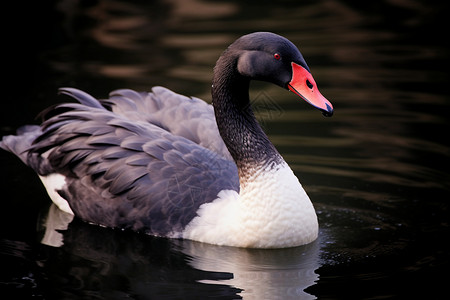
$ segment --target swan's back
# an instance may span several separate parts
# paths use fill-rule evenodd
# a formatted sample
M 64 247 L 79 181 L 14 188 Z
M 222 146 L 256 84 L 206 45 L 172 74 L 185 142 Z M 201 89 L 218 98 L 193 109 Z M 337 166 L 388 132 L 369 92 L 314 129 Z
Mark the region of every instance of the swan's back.
M 193 97 L 188 97 L 175 93 L 168 89 L 163 87 L 154 87 L 151 93 L 139 92 L 127 89 L 117 90 L 110 93 L 110 98 L 105 100 L 101 100 L 102 105 L 109 106 L 114 113 L 125 117 L 130 120 L 147 122 L 158 126 L 170 132 L 175 135 L 184 137 L 206 148 L 210 149 L 216 153 L 231 161 L 232 159 L 218 131 L 213 109 L 212 105 L 208 104 L 203 100 Z
M 82 219 L 110 227 L 120 227 L 162 236 L 176 236 L 195 216 L 200 205 L 215 200 L 222 189 L 240 190 L 236 165 L 227 158 L 228 153 L 217 131 L 212 110 L 208 104 L 176 94 L 164 88 L 157 88 L 151 93 L 139 93 L 129 90 L 114 91 L 109 99 L 98 101 L 84 92 L 74 89 L 62 89 L 63 93 L 70 95 L 81 102 L 61 104 L 49 113 L 50 117 L 40 126 L 23 127 L 19 136 L 4 137 L 2 147 L 21 156 L 25 163 L 34 168 L 42 178 L 49 178 L 49 175 L 60 174 L 66 184 L 58 185 L 56 193 L 68 202 L 73 212 Z M 199 124 L 204 122 L 210 127 L 205 128 Z

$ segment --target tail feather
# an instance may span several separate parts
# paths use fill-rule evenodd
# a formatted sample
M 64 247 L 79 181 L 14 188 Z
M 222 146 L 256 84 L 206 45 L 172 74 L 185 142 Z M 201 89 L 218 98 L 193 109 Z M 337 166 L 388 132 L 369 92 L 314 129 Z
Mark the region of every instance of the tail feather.
M 28 164 L 27 161 L 28 151 L 31 147 L 34 140 L 42 133 L 40 127 L 36 125 L 26 125 L 21 127 L 17 131 L 17 135 L 4 136 L 0 144 L 0 148 L 10 152 L 16 155 L 26 164 Z
M 39 153 L 34 151 L 34 144 L 47 136 L 43 135 L 43 131 L 48 132 L 54 130 L 52 126 L 59 127 L 67 122 L 70 123 L 70 120 L 66 121 L 58 119 L 54 119 L 58 122 L 43 123 L 41 126 L 35 125 L 28 125 L 20 127 L 15 135 L 4 136 L 0 143 L 0 148 L 1 148 L 14 154 L 20 158 L 25 164 L 35 170 L 40 175 L 46 175 L 54 171 L 46 157 L 45 153 Z M 84 105 L 92 108 L 96 108 L 106 110 L 99 101 L 90 95 L 80 90 L 73 88 L 61 88 L 59 90 L 60 94 L 68 95 Z M 43 121 L 51 119 L 61 113 L 61 111 L 73 109 L 73 104 L 65 104 L 53 106 L 43 111 L 40 115 Z
M 30 153 L 31 148 L 32 150 L 34 140 L 42 134 L 41 127 L 36 125 L 26 125 L 21 127 L 17 131 L 17 135 L 4 136 L 0 143 L 0 148 L 1 148 L 14 154 L 19 157 L 22 161 L 24 163 L 31 168 L 41 175 L 44 175 L 52 172 L 52 168 L 41 156 L 36 153 Z

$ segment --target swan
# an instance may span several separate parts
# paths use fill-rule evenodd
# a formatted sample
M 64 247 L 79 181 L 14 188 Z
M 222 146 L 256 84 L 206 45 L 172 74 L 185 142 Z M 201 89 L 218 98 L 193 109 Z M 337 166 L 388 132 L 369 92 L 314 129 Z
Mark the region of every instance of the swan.
M 220 56 L 213 71 L 212 90 L 212 105 L 193 97 L 182 96 L 162 87 L 153 87 L 150 93 L 124 89 L 111 92 L 108 99 L 98 100 L 83 91 L 73 88 L 61 88 L 59 92 L 76 99 L 79 103 L 63 103 L 48 109 L 42 113 L 44 119 L 41 125 L 27 125 L 17 129 L 17 134 L 3 137 L 0 147 L 15 154 L 27 165 L 37 172 L 51 199 L 62 210 L 92 224 L 141 232 L 155 236 L 193 240 L 218 245 L 253 248 L 281 248 L 298 246 L 314 241 L 318 234 L 318 220 L 312 203 L 296 176 L 270 141 L 256 120 L 250 104 L 248 89 L 251 80 L 268 81 L 291 91 L 328 116 L 333 115 L 333 106 L 320 92 L 302 55 L 294 44 L 282 36 L 267 32 L 256 32 L 239 37 Z

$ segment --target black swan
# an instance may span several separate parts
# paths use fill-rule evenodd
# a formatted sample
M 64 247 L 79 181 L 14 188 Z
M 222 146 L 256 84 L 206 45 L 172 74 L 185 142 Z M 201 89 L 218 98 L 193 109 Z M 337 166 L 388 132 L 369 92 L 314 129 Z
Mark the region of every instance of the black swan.
M 218 60 L 214 69 L 212 92 L 212 106 L 201 100 L 180 95 L 161 87 L 154 87 L 150 93 L 140 93 L 130 90 L 116 90 L 111 93 L 109 99 L 99 100 L 82 91 L 71 88 L 63 88 L 59 91 L 76 99 L 80 103 L 64 103 L 44 111 L 45 121 L 39 126 L 24 126 L 19 129 L 16 136 L 4 136 L 0 147 L 15 154 L 38 173 L 51 198 L 61 210 L 71 213 L 85 221 L 103 226 L 137 231 L 156 236 L 188 239 L 220 245 L 260 248 L 292 247 L 312 242 L 318 236 L 318 223 L 314 207 L 295 175 L 269 140 L 256 120 L 250 104 L 248 91 L 250 80 L 268 81 L 293 92 L 321 111 L 326 117 L 333 114 L 332 104 L 321 95 L 306 63 L 296 46 L 284 37 L 268 32 L 257 32 L 240 37 L 225 50 Z

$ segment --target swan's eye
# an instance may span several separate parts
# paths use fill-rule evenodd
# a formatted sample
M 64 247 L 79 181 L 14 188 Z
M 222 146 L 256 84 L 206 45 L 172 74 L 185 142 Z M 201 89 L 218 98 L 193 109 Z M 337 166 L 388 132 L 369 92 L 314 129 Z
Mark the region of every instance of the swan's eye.
M 281 59 L 281 55 L 277 53 L 276 54 L 275 52 L 274 57 L 276 60 L 280 60 Z

